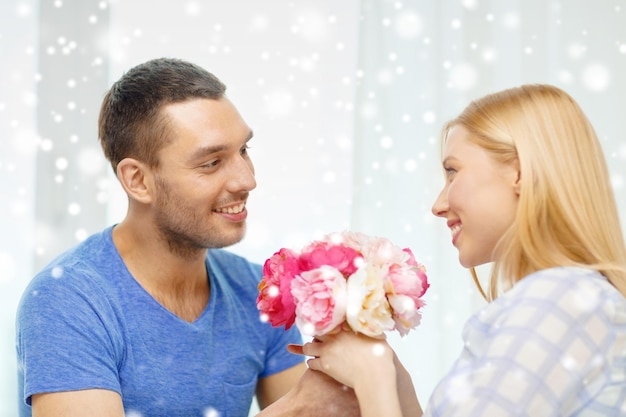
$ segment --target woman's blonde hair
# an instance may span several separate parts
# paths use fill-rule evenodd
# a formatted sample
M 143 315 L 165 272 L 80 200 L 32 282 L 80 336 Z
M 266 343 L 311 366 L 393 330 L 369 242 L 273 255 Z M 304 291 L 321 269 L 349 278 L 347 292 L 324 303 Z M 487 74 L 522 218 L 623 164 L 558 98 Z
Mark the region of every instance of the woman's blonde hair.
M 472 275 L 483 296 L 489 301 L 495 299 L 502 291 L 529 274 L 542 269 L 560 266 L 576 266 L 594 269 L 603 274 L 626 297 L 626 250 L 617 208 L 601 146 L 593 128 L 578 104 L 564 91 L 549 85 L 524 85 L 491 94 L 470 103 L 460 115 L 446 124 L 443 133 L 444 142 L 451 127 L 461 124 L 469 133 L 469 139 L 490 152 L 496 160 L 503 162 L 519 161 L 521 180 L 518 210 L 513 224 L 498 243 L 496 250 L 499 255 L 493 266 L 487 295 L 480 284 L 475 269 L 471 269 Z

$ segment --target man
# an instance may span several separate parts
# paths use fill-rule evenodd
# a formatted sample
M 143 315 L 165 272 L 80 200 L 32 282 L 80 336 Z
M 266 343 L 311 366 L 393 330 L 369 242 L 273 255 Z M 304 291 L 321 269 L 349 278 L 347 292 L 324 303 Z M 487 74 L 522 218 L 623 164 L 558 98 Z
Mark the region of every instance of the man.
M 171 59 L 156 59 L 134 67 L 112 86 L 104 98 L 99 119 L 99 136 L 103 149 L 128 197 L 128 213 L 122 222 L 88 238 L 84 242 L 56 258 L 34 278 L 22 297 L 17 316 L 17 347 L 22 400 L 20 416 L 111 417 L 135 416 L 166 417 L 247 416 L 254 394 L 263 409 L 293 387 L 307 367 L 299 356 L 288 353 L 285 346 L 302 341 L 297 330 L 275 329 L 259 320 L 256 302 L 262 267 L 221 249 L 244 238 L 247 196 L 256 186 L 253 166 L 247 151 L 252 132 L 225 94 L 225 86 L 213 75 L 192 63 Z

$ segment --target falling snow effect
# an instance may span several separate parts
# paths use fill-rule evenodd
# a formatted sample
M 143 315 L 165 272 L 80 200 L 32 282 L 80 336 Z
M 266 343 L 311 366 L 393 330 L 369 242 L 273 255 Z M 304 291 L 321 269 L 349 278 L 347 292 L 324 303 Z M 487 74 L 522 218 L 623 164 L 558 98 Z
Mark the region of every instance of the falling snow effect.
M 115 0 L 94 2 L 84 7 L 70 0 L 6 0 L 0 8 L 0 73 L 5 81 L 0 98 L 0 182 L 2 233 L 0 249 L 0 304 L 12 315 L 22 288 L 34 271 L 62 250 L 123 217 L 127 202 L 97 143 L 96 118 L 101 97 L 111 81 L 134 64 L 161 55 L 177 56 L 195 61 L 213 71 L 229 85 L 229 94 L 255 132 L 251 150 L 260 186 L 251 194 L 247 240 L 232 248 L 259 261 L 266 258 L 268 248 L 298 245 L 324 232 L 350 227 L 390 237 L 416 249 L 433 268 L 432 276 L 444 276 L 458 285 L 442 281 L 433 287 L 431 302 L 445 341 L 450 347 L 434 353 L 448 360 L 455 355 L 462 319 L 474 306 L 461 270 L 429 260 L 455 258 L 438 223 L 429 211 L 441 183 L 438 140 L 440 126 L 472 98 L 494 90 L 527 82 L 550 82 L 566 88 L 581 103 L 601 137 L 622 217 L 626 223 L 626 147 L 624 137 L 624 83 L 619 75 L 626 73 L 626 4 L 550 0 L 498 6 L 476 0 L 380 1 L 281 1 L 260 3 L 241 0 L 220 3 L 219 9 L 203 1 L 163 2 L 156 6 L 146 0 L 130 2 Z M 0 350 L 7 367 L 12 367 L 12 345 Z M 16 393 L 0 391 L 0 404 L 12 404 Z M 12 321 L 7 319 L 2 340 L 12 341 Z M 0 408 L 0 416 L 15 414 L 13 409 Z M 205 417 L 216 417 L 214 410 L 206 410 Z M 40 30 L 39 22 L 46 22 L 46 30 Z

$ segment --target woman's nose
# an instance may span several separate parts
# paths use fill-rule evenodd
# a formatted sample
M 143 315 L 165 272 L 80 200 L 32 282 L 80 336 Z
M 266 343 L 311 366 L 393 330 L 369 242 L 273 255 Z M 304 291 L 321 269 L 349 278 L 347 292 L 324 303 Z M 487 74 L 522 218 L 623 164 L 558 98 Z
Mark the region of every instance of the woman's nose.
M 448 204 L 447 197 L 445 191 L 445 187 L 439 194 L 434 203 L 431 210 L 434 215 L 440 217 L 444 217 L 449 209 Z

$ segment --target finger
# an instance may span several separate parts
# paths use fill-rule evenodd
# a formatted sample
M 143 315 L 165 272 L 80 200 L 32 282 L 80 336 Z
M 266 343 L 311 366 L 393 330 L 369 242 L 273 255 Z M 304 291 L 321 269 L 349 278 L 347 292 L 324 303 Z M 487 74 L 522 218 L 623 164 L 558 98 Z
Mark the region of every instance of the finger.
M 338 325 L 340 326 L 337 326 L 325 334 L 332 335 L 336 334 L 338 333 L 342 331 L 343 331 L 343 325 Z
M 307 360 L 307 365 L 309 369 L 317 371 L 322 371 L 322 368 L 321 359 L 317 358 L 311 358 Z
M 309 356 L 316 357 L 320 355 L 320 352 L 322 343 L 316 342 L 311 342 L 309 343 L 305 343 L 302 347 L 302 353 L 307 356 Z
M 303 351 L 303 347 L 302 345 L 294 344 L 288 344 L 287 346 L 287 350 L 291 353 L 293 354 L 304 355 Z

